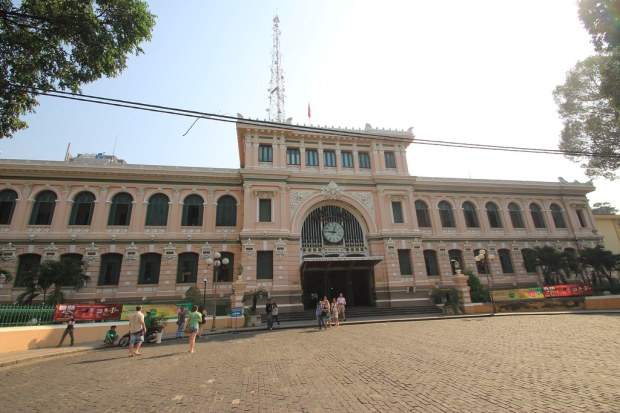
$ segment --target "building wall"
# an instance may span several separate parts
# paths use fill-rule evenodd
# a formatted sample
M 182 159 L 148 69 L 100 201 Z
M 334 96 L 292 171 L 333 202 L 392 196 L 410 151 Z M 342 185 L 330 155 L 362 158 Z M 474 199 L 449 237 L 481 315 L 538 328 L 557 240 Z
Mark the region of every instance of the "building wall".
M 3 267 L 15 275 L 22 254 L 37 254 L 46 259 L 57 259 L 65 253 L 83 254 L 92 281 L 78 292 L 64 291 L 71 301 L 105 301 L 179 300 L 191 285 L 203 289 L 207 278 L 207 293 L 210 298 L 217 296 L 238 305 L 243 291 L 264 287 L 284 312 L 302 310 L 303 282 L 302 226 L 312 212 L 323 206 L 338 206 L 351 213 L 363 231 L 364 245 L 362 255 L 377 258 L 372 270 L 372 304 L 384 306 L 428 304 L 430 289 L 438 285 L 451 285 L 454 270 L 450 261 L 450 250 L 461 253 L 464 268 L 476 271 L 475 252 L 483 248 L 496 255 L 501 248 L 509 252 L 514 272 L 504 274 L 499 259 L 491 263 L 490 285 L 533 285 L 539 281 L 535 273 L 526 273 L 520 250 L 549 244 L 560 249 L 594 246 L 600 241 L 586 197 L 594 188 L 588 183 L 510 181 L 412 177 L 407 173 L 406 150 L 414 138 L 412 133 L 373 130 L 337 132 L 292 128 L 286 130 L 240 122 L 237 126 L 241 170 L 185 167 L 9 160 L 0 165 L 0 186 L 18 193 L 11 222 L 0 226 L 0 251 Z M 96 198 L 92 223 L 88 226 L 68 225 L 76 195 L 83 191 L 90 191 Z M 57 198 L 51 225 L 29 225 L 36 195 L 45 190 L 53 191 Z M 105 253 L 123 254 L 119 285 L 98 285 L 101 257 Z M 126 226 L 107 225 L 113 197 L 123 191 L 133 198 L 130 224 Z M 216 252 L 230 252 L 234 257 L 231 281 L 213 284 L 213 270 L 205 260 Z M 170 201 L 166 226 L 145 226 L 149 201 L 154 194 L 165 194 Z M 193 193 L 205 200 L 202 226 L 181 226 L 184 199 Z M 158 284 L 139 284 L 140 256 L 146 253 L 162 254 Z M 178 255 L 189 251 L 199 255 L 196 283 L 177 282 Z M 215 226 L 217 205 L 222 196 L 232 196 L 237 204 L 236 226 Z M 266 279 L 257 271 L 257 257 L 262 250 L 273 252 L 273 277 Z M 0 286 L 0 302 L 13 302 L 24 288 L 7 281 Z M 456 223 L 454 228 L 442 228 L 439 206 L 442 201 L 450 202 Z M 414 203 L 419 200 L 427 204 L 432 225 L 424 228 L 418 224 Z M 502 227 L 491 229 L 485 207 L 489 201 L 498 205 Z M 525 228 L 513 228 L 507 208 L 511 202 L 521 207 Z M 319 253 L 328 269 L 334 253 L 345 258 L 349 254 L 338 246 L 322 247 Z M 473 203 L 479 226 L 467 227 L 462 203 Z M 438 274 L 428 275 L 423 251 L 432 251 L 437 255 Z M 541 207 L 546 227 L 537 229 L 528 210 L 533 203 Z M 401 274 L 398 250 L 407 251 L 413 274 Z M 271 220 L 259 222 L 260 200 L 271 200 Z M 557 228 L 550 209 L 553 203 L 560 207 L 566 228 Z M 272 147 L 272 160 L 264 163 L 259 160 L 261 146 Z M 319 165 L 305 165 L 306 151 L 318 151 Z M 334 151 L 337 162 L 335 168 L 324 165 L 325 151 Z M 288 148 L 299 150 L 300 164 L 287 163 Z M 367 153 L 371 168 L 360 168 L 359 152 Z M 393 204 L 401 204 L 403 223 L 396 222 Z M 342 165 L 343 153 L 350 153 L 354 162 L 350 168 Z M 393 153 L 393 168 L 386 164 L 386 152 Z
M 620 215 L 594 215 L 595 225 L 598 231 L 598 234 L 603 237 L 604 245 L 606 249 L 611 251 L 615 254 L 620 254 Z

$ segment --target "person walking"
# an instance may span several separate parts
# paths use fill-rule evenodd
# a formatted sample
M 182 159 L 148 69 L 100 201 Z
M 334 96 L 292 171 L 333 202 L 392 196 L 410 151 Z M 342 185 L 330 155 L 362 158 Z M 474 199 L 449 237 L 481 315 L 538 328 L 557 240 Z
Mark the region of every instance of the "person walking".
M 334 322 L 334 324 L 337 328 L 339 325 L 339 312 L 337 306 L 337 301 L 335 297 L 334 297 L 332 301 L 332 308 L 331 306 L 332 312 L 332 319 Z
M 338 298 L 337 299 L 337 303 L 339 314 L 339 318 L 342 318 L 342 321 L 346 321 L 345 306 L 346 308 L 346 300 L 342 293 L 340 293 Z
M 136 306 L 136 311 L 129 317 L 130 339 L 129 350 L 130 354 L 129 357 L 138 356 L 142 355 L 139 350 L 144 340 L 144 335 L 146 331 L 146 326 L 144 320 L 144 315 L 141 311 L 143 306 Z M 134 349 L 134 344 L 135 346 L 135 352 Z
M 331 317 L 330 304 L 328 299 L 325 295 L 324 298 L 321 303 L 322 309 L 322 313 L 324 324 L 325 329 L 332 326 L 331 325 Z
M 201 336 L 207 321 L 207 313 L 206 309 L 202 309 L 198 311 L 201 313 L 201 320 L 199 329 L 198 333 L 197 338 L 200 338 Z
M 67 323 L 67 326 L 62 335 L 61 339 L 59 343 L 56 347 L 60 347 L 64 341 L 65 338 L 68 334 L 70 337 L 70 345 L 73 346 L 74 344 L 74 335 L 75 319 L 72 315 L 71 317 Z
M 275 301 L 272 305 L 272 310 L 273 322 L 277 322 L 278 325 L 280 325 L 279 318 L 278 319 L 279 309 L 276 302 L 275 304 Z
M 198 306 L 194 305 L 191 312 L 188 317 L 189 327 L 189 353 L 194 353 L 194 349 L 196 337 L 199 329 L 200 323 L 202 319 L 202 314 L 198 310 Z
M 176 336 L 176 339 L 182 339 L 184 329 L 186 320 L 185 308 L 181 306 L 179 309 L 178 316 L 176 324 L 178 325 Z
M 267 322 L 268 326 L 268 330 L 272 330 L 273 328 L 273 316 L 272 312 L 273 310 L 273 306 L 271 302 L 271 299 L 268 299 L 266 306 Z

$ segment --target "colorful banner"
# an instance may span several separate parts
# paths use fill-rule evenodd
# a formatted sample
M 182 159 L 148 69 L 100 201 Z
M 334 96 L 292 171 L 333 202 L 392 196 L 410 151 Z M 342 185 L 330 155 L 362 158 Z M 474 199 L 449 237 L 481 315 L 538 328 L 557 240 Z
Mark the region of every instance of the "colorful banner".
M 138 305 L 142 305 L 142 313 L 146 314 L 147 310 L 151 312 L 152 316 L 157 317 L 163 316 L 165 318 L 176 318 L 179 310 L 181 307 L 191 311 L 192 305 L 189 301 L 188 303 L 166 304 L 122 304 L 122 312 L 120 320 L 129 320 L 130 315 L 134 313 Z
M 491 291 L 494 300 L 497 301 L 525 300 L 541 299 L 545 298 L 542 289 L 538 287 L 534 288 L 525 288 L 502 290 Z
M 63 322 L 69 320 L 73 316 L 78 321 L 111 321 L 119 320 L 121 315 L 121 304 L 57 304 L 54 316 L 53 321 Z
M 544 296 L 548 298 L 555 297 L 567 297 L 578 296 L 593 295 L 593 288 L 591 283 L 579 283 L 577 284 L 565 284 L 549 286 L 543 286 L 542 288 Z

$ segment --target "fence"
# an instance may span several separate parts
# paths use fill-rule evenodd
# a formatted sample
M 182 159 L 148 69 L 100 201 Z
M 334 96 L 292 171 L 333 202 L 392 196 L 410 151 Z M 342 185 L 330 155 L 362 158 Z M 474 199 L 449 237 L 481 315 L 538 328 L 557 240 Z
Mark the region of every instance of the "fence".
M 0 327 L 22 326 L 29 325 L 37 325 L 52 324 L 56 306 L 36 305 L 26 306 L 14 305 L 0 305 Z

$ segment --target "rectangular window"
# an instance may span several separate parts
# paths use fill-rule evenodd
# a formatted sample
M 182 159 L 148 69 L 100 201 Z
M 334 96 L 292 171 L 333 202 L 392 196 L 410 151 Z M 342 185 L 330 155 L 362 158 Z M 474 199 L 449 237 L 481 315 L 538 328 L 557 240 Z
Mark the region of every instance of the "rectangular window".
M 259 222 L 272 222 L 271 203 L 271 199 L 259 199 Z
M 273 279 L 273 251 L 257 251 L 257 279 Z
M 353 168 L 353 156 L 351 152 L 341 152 L 342 163 L 342 167 L 347 168 Z
M 319 165 L 319 161 L 318 152 L 317 150 L 306 150 L 306 166 L 317 166 Z
M 329 167 L 335 167 L 336 165 L 336 155 L 334 151 L 326 151 L 328 150 L 324 151 L 324 166 Z
M 273 153 L 272 146 L 270 145 L 259 145 L 259 162 L 272 162 L 273 160 Z
M 300 152 L 299 148 L 287 148 L 287 164 L 290 165 L 300 165 Z
M 369 153 L 365 152 L 361 152 L 359 153 L 358 154 L 359 164 L 359 168 L 366 169 L 371 169 Z
M 396 168 L 396 165 L 395 156 L 394 152 L 385 152 L 384 154 L 385 160 L 385 164 L 386 168 Z
M 576 210 L 577 217 L 581 228 L 585 228 L 587 226 L 586 223 L 584 215 L 583 210 Z
M 402 203 L 400 202 L 394 201 L 396 202 L 392 202 L 392 207 L 393 217 L 394 223 L 404 223 L 404 220 L 402 208 Z
M 400 270 L 401 275 L 412 275 L 411 254 L 410 255 L 411 250 L 398 250 L 398 254 Z

